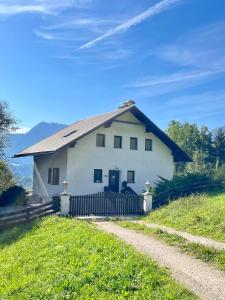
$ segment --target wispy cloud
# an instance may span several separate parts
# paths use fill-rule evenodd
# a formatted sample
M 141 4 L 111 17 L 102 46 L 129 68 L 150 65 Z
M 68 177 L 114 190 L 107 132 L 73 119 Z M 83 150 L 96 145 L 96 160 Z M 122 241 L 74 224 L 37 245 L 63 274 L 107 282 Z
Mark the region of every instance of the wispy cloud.
M 49 33 L 41 31 L 36 30 L 34 31 L 35 35 L 36 35 L 41 38 L 48 40 L 54 40 L 55 38 L 55 36 Z
M 212 24 L 206 27 L 200 28 L 188 34 L 184 35 L 172 44 L 161 48 L 155 51 L 154 55 L 159 57 L 164 60 L 168 61 L 176 65 L 183 66 L 188 66 L 205 69 L 211 69 L 215 70 L 225 66 L 225 54 L 224 50 L 225 38 L 225 22 L 219 22 L 221 23 Z
M 126 84 L 125 86 L 127 87 L 138 88 L 155 86 L 164 85 L 182 82 L 189 82 L 194 80 L 196 84 L 196 80 L 203 80 L 211 76 L 225 72 L 225 68 L 220 68 L 222 69 L 214 70 L 206 70 L 200 71 L 198 70 L 186 72 L 178 72 L 166 75 L 160 76 L 150 76 L 142 78 L 134 82 Z
M 222 116 L 225 108 L 225 90 L 218 90 L 216 91 L 211 91 L 193 94 L 185 96 L 176 97 L 168 100 L 161 105 L 155 107 L 155 113 L 164 110 L 163 117 L 168 120 L 175 119 L 186 121 L 196 122 L 197 119 L 205 123 L 205 117 L 212 117 L 218 115 Z M 187 115 L 187 110 L 190 112 Z
M 14 5 L 0 4 L 0 15 L 7 15 L 7 16 L 24 13 L 40 13 L 49 14 L 52 12 L 46 6 L 42 5 Z
M 171 44 L 151 51 L 151 56 L 156 56 L 165 62 L 166 61 L 173 65 L 177 71 L 164 74 L 160 74 L 154 75 L 144 76 L 131 82 L 126 84 L 125 87 L 130 88 L 137 88 L 136 93 L 141 97 L 160 95 L 167 94 L 199 85 L 205 84 L 221 77 L 225 75 L 225 55 L 224 51 L 225 37 L 225 22 L 213 24 L 206 27 L 198 28 L 175 41 Z
M 127 30 L 136 25 L 164 11 L 169 8 L 173 5 L 181 1 L 182 0 L 163 0 L 152 6 L 140 14 L 134 17 L 127 21 L 108 31 L 102 35 L 91 41 L 83 45 L 78 49 L 86 49 L 94 46 L 99 42 L 109 37 L 119 33 L 127 31 Z
M 49 14 L 55 14 L 68 8 L 75 7 L 85 7 L 90 4 L 93 0 L 62 0 L 64 1 L 56 0 L 23 0 L 25 1 L 17 0 L 2 0 L 0 4 L 0 15 L 10 16 L 12 15 L 24 13 L 28 13 Z

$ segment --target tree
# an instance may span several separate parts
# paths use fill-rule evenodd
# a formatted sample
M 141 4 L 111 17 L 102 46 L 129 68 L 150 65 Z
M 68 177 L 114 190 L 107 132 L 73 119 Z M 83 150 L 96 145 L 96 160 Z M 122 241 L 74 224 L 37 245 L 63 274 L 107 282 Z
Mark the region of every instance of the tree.
M 222 129 L 219 129 L 215 137 L 213 145 L 214 146 L 215 162 L 215 166 L 216 170 L 222 166 L 225 162 L 225 134 Z
M 9 133 L 15 130 L 16 130 L 17 127 L 16 126 L 17 122 L 15 118 L 11 112 L 9 108 L 9 107 L 8 103 L 4 101 L 0 101 L 0 159 L 4 159 L 5 149 L 7 145 Z
M 183 124 L 177 121 L 171 121 L 167 130 L 167 133 L 172 140 L 174 141 L 193 159 L 193 163 L 186 164 L 182 163 L 176 164 L 176 173 L 197 172 L 204 172 L 209 171 L 213 168 L 212 163 L 213 165 L 213 149 L 212 132 L 205 126 L 200 128 L 195 124 L 183 123 Z
M 7 146 L 8 138 L 9 134 L 16 129 L 16 126 L 17 122 L 15 118 L 11 112 L 9 108 L 8 103 L 4 101 L 0 101 L 0 194 L 14 184 L 13 176 L 5 160 L 5 150 Z
M 4 161 L 0 161 L 0 195 L 3 191 L 7 190 L 10 187 L 15 184 L 14 179 L 13 181 L 13 176 L 6 162 Z

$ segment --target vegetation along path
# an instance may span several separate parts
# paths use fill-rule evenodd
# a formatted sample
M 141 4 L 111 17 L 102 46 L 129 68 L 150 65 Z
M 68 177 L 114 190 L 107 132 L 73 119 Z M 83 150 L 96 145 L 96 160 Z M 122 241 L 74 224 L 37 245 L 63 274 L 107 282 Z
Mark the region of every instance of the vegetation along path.
M 202 245 L 204 246 L 211 247 L 217 250 L 225 250 L 225 243 L 220 242 L 207 238 L 199 236 L 193 235 L 189 233 L 182 231 L 177 230 L 166 226 L 157 224 L 147 223 L 143 221 L 133 221 L 133 222 L 144 225 L 150 228 L 157 228 L 161 230 L 170 234 L 175 234 L 182 237 L 191 242 L 197 243 Z
M 152 257 L 162 265 L 169 268 L 174 278 L 187 287 L 200 297 L 200 299 L 206 299 L 225 300 L 225 273 L 224 273 L 201 261 L 179 252 L 175 248 L 153 238 L 129 229 L 123 228 L 111 222 L 100 222 L 96 223 L 99 228 L 109 233 L 115 234 L 119 238 L 132 245 L 139 251 Z

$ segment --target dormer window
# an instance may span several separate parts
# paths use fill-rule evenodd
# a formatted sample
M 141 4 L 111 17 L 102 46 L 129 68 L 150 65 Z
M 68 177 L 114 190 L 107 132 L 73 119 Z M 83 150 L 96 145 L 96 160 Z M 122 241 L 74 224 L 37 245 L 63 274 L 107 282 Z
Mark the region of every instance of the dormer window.
M 103 134 L 97 134 L 96 137 L 96 146 L 99 147 L 105 147 L 105 135 Z

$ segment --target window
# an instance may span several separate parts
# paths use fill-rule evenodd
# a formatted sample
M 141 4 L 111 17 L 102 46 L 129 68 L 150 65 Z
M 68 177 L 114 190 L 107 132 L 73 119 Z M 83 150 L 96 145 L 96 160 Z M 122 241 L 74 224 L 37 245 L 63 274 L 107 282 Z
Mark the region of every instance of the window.
M 52 180 L 52 168 L 49 168 L 48 171 L 48 184 L 51 184 Z
M 54 185 L 58 185 L 59 183 L 59 177 L 60 169 L 58 168 L 49 168 L 48 171 L 48 184 Z
M 135 171 L 127 171 L 127 182 L 130 183 L 135 183 Z
M 97 183 L 102 183 L 102 169 L 94 169 L 94 182 Z
M 103 134 L 97 134 L 96 137 L 96 146 L 99 147 L 105 147 L 105 135 Z
M 137 150 L 138 148 L 138 139 L 134 137 L 130 137 L 130 149 L 133 150 Z
M 52 184 L 53 185 L 58 185 L 59 183 L 59 168 L 53 168 Z
M 152 151 L 152 139 L 145 139 L 145 151 Z
M 114 136 L 114 148 L 122 148 L 122 136 Z

